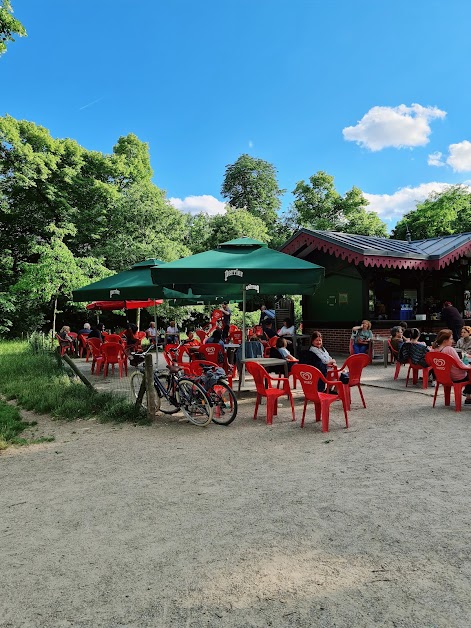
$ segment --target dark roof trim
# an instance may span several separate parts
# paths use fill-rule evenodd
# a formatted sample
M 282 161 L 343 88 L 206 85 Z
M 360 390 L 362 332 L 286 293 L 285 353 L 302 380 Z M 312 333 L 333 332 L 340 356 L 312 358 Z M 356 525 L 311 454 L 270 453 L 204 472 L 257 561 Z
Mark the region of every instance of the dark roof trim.
M 363 262 L 366 267 L 383 267 L 422 270 L 438 270 L 443 268 L 471 252 L 471 234 L 468 233 L 416 241 L 409 243 L 405 241 L 324 231 L 312 231 L 303 228 L 295 234 L 280 250 L 285 253 L 297 256 L 302 256 L 302 251 L 308 247 L 312 250 L 321 250 L 328 254 L 333 255 L 356 265 Z

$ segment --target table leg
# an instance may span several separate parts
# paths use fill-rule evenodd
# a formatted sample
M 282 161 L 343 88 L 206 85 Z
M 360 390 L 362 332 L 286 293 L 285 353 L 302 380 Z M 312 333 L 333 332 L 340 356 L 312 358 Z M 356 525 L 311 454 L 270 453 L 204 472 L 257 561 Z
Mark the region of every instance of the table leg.
M 389 348 L 388 343 L 388 339 L 384 339 L 383 342 L 383 360 L 384 368 L 387 368 L 388 364 L 388 354 Z

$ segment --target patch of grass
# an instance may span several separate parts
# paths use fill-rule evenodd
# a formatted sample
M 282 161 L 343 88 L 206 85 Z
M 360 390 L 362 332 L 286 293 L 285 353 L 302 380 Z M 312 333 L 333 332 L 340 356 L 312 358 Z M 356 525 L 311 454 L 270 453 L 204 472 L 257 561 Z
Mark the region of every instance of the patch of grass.
M 25 428 L 36 425 L 36 422 L 26 422 L 22 420 L 19 410 L 14 406 L 8 404 L 2 400 L 0 400 L 0 449 L 6 449 L 8 445 L 13 444 L 20 445 L 24 445 L 36 442 L 43 442 L 43 439 L 38 439 L 30 440 L 18 437 Z M 46 438 L 52 438 L 54 437 L 44 437 Z
M 21 407 L 41 414 L 46 413 L 50 414 L 55 418 L 67 420 L 94 418 L 102 422 L 111 421 L 119 422 L 128 421 L 143 423 L 147 422 L 145 414 L 141 409 L 108 393 L 93 392 L 75 377 L 71 370 L 65 368 L 54 352 L 46 348 L 42 349 L 36 344 L 34 353 L 27 342 L 13 341 L 1 341 L 0 346 L 0 358 L 2 366 L 0 370 L 0 392 L 8 399 L 15 399 Z

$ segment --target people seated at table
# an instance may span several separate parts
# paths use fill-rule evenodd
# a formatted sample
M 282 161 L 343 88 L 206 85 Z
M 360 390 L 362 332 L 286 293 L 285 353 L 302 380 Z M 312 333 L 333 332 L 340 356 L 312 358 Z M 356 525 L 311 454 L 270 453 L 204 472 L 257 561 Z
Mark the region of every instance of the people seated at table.
M 310 346 L 309 351 L 315 354 L 323 364 L 327 367 L 335 367 L 336 363 L 335 359 L 330 356 L 328 352 L 323 345 L 323 340 L 321 332 L 318 331 L 314 331 L 311 336 Z
M 398 325 L 391 328 L 390 333 L 391 334 L 390 339 L 390 343 L 393 348 L 398 353 L 401 347 L 404 342 L 403 331 L 402 327 Z
M 471 352 L 471 326 L 463 326 L 461 332 L 461 336 L 457 342 L 456 347 L 457 349 L 461 349 L 462 352 L 465 353 Z
M 360 326 L 355 326 L 352 328 L 353 350 L 355 354 L 364 353 L 368 353 L 369 351 L 370 344 L 373 338 L 373 335 L 371 331 L 371 322 L 365 319 L 362 322 Z
M 222 331 L 218 328 L 214 330 L 212 335 L 210 336 L 205 340 L 205 344 L 220 344 L 223 348 L 224 350 L 224 345 L 225 345 L 224 341 L 222 338 Z
M 88 333 L 89 335 L 91 331 L 91 327 L 90 323 L 86 322 L 84 324 L 82 329 L 78 331 L 78 334 L 81 335 L 88 336 Z
M 276 349 L 283 359 L 285 359 L 288 363 L 288 369 L 290 369 L 293 363 L 298 362 L 298 361 L 295 357 L 291 355 L 290 351 L 287 348 L 287 342 L 285 338 L 278 338 L 276 342 Z M 271 357 L 271 352 L 270 355 Z
M 172 320 L 167 328 L 166 333 L 166 342 L 169 344 L 177 344 L 179 341 L 179 331 L 175 320 Z
M 468 370 L 464 370 L 468 367 L 460 358 L 455 348 L 452 346 L 454 342 L 453 333 L 452 329 L 444 329 L 439 332 L 435 341 L 432 346 L 432 351 L 446 354 L 452 356 L 458 364 L 458 366 L 452 365 L 450 372 L 451 378 L 453 382 L 463 382 L 468 380 Z M 471 383 L 466 385 L 463 392 L 466 396 L 465 404 L 471 404 Z
M 88 335 L 87 339 L 94 338 L 98 338 L 102 343 L 103 341 L 103 337 L 102 333 L 104 330 L 104 324 L 100 323 L 99 323 L 95 326 L 94 326 L 90 333 Z
M 409 330 L 405 330 L 410 332 L 410 341 L 402 343 L 399 349 L 398 361 L 404 364 L 409 360 L 414 364 L 424 367 L 428 366 L 425 360 L 425 356 L 429 349 L 425 344 L 426 343 L 419 342 L 420 334 L 420 330 L 416 328 L 412 328 Z

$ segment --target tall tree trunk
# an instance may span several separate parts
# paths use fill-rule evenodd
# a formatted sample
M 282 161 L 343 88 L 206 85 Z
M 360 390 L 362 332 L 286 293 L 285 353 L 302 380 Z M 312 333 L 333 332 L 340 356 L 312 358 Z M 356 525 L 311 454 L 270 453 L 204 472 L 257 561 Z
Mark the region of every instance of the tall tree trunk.
M 53 324 L 52 333 L 53 339 L 55 338 L 56 330 L 56 326 L 57 306 L 57 300 L 58 302 L 57 295 L 54 300 L 53 319 Z

